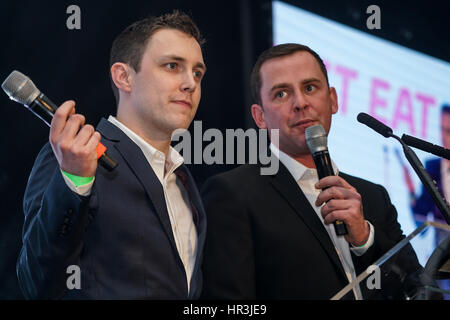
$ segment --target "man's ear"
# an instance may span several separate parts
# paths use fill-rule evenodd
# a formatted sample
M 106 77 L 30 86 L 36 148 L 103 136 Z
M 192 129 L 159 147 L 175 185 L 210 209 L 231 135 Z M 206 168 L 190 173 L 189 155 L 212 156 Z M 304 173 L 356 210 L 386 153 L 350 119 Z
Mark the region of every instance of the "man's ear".
M 334 87 L 330 87 L 330 91 L 331 107 L 332 114 L 336 114 L 338 110 L 338 100 L 336 91 Z
M 132 73 L 135 71 L 126 64 L 121 62 L 117 62 L 112 65 L 110 70 L 112 79 L 117 88 L 127 93 L 131 93 L 131 89 Z
M 253 104 L 251 107 L 251 110 L 252 116 L 257 126 L 261 129 L 267 129 L 267 125 L 264 119 L 264 112 L 263 107 L 257 104 Z

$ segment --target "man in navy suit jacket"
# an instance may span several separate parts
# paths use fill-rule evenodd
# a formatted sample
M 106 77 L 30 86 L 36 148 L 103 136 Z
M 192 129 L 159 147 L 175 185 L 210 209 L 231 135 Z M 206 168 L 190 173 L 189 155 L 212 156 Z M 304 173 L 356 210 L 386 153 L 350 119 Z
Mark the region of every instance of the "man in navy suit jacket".
M 171 14 L 139 21 L 126 28 L 115 40 L 111 50 L 111 77 L 118 106 L 117 116 L 101 120 L 96 131 L 89 125 L 85 125 L 83 116 L 76 114 L 74 101 L 67 101 L 57 109 L 51 125 L 50 142 L 44 146 L 37 158 L 31 173 L 24 197 L 25 221 L 23 231 L 23 245 L 17 264 L 17 273 L 22 291 L 27 298 L 52 299 L 56 298 L 97 299 L 191 299 L 199 297 L 202 284 L 200 268 L 206 228 L 205 214 L 195 182 L 183 162 L 183 158 L 170 146 L 171 136 L 175 129 L 188 127 L 196 112 L 201 96 L 201 80 L 205 71 L 201 47 L 203 41 L 196 25 L 186 14 L 175 11 Z M 112 171 L 108 171 L 97 165 L 96 147 L 100 141 L 107 147 L 109 155 L 120 164 Z

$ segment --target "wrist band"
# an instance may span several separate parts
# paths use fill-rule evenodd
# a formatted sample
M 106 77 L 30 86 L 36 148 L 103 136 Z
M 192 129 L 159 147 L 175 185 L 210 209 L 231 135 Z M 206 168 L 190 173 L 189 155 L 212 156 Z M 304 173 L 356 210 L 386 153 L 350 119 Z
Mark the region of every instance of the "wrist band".
M 71 180 L 75 185 L 77 187 L 88 184 L 89 183 L 93 181 L 94 177 L 82 177 L 74 175 L 73 175 L 62 170 L 61 170 L 65 176 Z
M 369 241 L 365 241 L 367 242 L 363 244 L 364 245 L 358 246 L 355 248 L 360 248 L 364 247 L 367 243 Z

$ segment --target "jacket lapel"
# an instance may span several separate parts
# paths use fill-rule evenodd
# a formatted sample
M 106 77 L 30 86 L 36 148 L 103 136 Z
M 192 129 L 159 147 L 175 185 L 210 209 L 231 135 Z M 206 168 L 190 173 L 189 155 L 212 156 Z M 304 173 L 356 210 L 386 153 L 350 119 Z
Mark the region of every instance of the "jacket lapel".
M 340 271 L 341 275 L 348 281 L 334 246 L 327 232 L 319 218 L 298 185 L 285 166 L 280 162 L 278 173 L 269 178 L 271 184 L 289 204 L 312 232 L 328 255 L 331 260 Z
M 189 296 L 192 297 L 196 296 L 196 292 L 200 290 L 201 283 L 196 281 L 197 275 L 200 271 L 205 241 L 206 233 L 206 216 L 202 201 L 197 187 L 195 181 L 187 167 L 183 163 L 177 170 L 183 171 L 187 178 L 188 187 L 188 191 L 190 199 L 198 214 L 196 227 L 197 231 L 197 250 L 195 264 L 191 279 Z
M 152 203 L 165 232 L 167 235 L 174 251 L 179 260 L 180 264 L 182 265 L 181 259 L 179 256 L 172 230 L 169 216 L 167 210 L 163 188 L 159 180 L 152 169 L 144 155 L 138 146 L 128 138 L 129 137 L 113 124 L 102 118 L 96 129 L 101 132 L 104 137 L 115 142 L 114 146 L 118 151 L 126 162 L 142 185 L 145 191 Z

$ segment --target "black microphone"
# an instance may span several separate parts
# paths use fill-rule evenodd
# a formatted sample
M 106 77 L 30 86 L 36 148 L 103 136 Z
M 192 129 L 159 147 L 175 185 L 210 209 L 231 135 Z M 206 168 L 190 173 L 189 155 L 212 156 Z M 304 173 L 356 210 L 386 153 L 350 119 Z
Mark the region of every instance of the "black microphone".
M 440 192 L 434 180 L 430 176 L 414 152 L 401 138 L 392 133 L 392 129 L 388 127 L 369 115 L 361 112 L 357 117 L 358 121 L 366 125 L 387 138 L 391 137 L 399 141 L 403 148 L 405 156 L 422 182 L 437 208 L 438 208 L 448 224 L 450 224 L 450 208 L 447 202 Z
M 420 149 L 426 152 L 428 152 L 440 157 L 446 158 L 446 159 L 450 160 L 450 150 L 445 148 L 428 142 L 406 134 L 402 134 L 401 140 L 405 142 L 408 145 L 412 147 Z
M 384 124 L 373 117 L 363 112 L 362 112 L 358 114 L 357 119 L 360 123 L 364 124 L 371 128 L 375 131 L 387 138 L 392 136 L 393 132 L 391 128 L 385 125 Z
M 305 133 L 306 142 L 309 149 L 313 157 L 314 162 L 316 167 L 319 179 L 329 176 L 335 176 L 327 146 L 327 137 L 326 133 L 324 129 L 321 125 L 314 125 L 306 128 Z M 348 232 L 346 226 L 344 222 L 339 220 L 333 222 L 335 229 L 336 234 L 339 236 L 346 235 Z
M 58 107 L 36 87 L 30 78 L 18 71 L 14 70 L 5 80 L 2 85 L 2 88 L 12 101 L 13 100 L 24 105 L 29 110 L 42 120 L 49 126 L 51 126 L 51 121 L 55 112 Z M 117 162 L 107 155 L 106 148 L 103 144 L 99 143 L 97 147 L 97 158 L 100 164 L 109 171 L 111 171 L 117 166 Z

